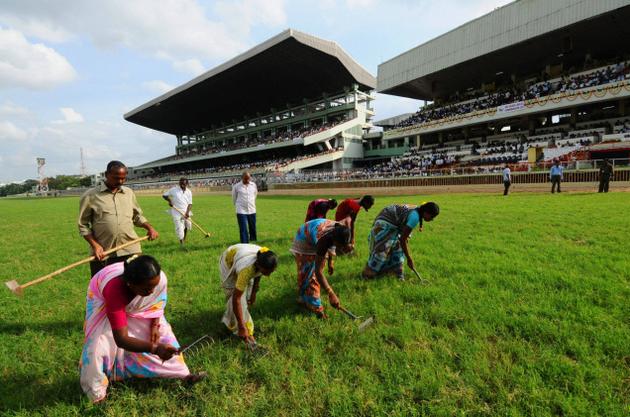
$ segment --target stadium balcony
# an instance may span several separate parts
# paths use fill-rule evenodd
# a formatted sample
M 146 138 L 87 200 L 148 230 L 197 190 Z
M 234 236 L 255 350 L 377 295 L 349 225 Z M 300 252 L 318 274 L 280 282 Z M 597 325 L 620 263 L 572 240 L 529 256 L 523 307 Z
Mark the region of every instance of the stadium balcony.
M 299 170 L 333 162 L 344 157 L 344 150 L 342 146 L 321 151 L 314 151 L 307 154 L 280 158 L 260 159 L 251 161 L 197 168 L 174 169 L 164 172 L 152 172 L 148 174 L 130 176 L 128 183 L 134 186 L 144 184 L 163 184 L 177 181 L 180 177 L 184 176 L 191 180 L 200 180 L 218 183 L 234 182 L 234 178 L 240 178 L 242 172 L 247 171 L 255 175 L 273 172 L 287 172 Z
M 355 61 L 338 44 L 294 30 L 289 29 L 174 89 L 125 114 L 126 120 L 146 127 L 175 135 L 177 142 L 175 155 L 134 167 L 133 174 L 140 180 L 149 176 L 196 175 L 208 176 L 227 175 L 246 169 L 262 172 L 275 169 L 287 171 L 326 165 L 335 168 L 350 167 L 352 160 L 363 158 L 361 136 L 364 130 L 370 127 L 373 114 L 371 92 L 375 87 L 376 79 Z
M 583 104 L 630 97 L 630 63 L 622 62 L 585 72 L 573 74 L 568 77 L 530 84 L 526 89 L 519 91 L 513 89 L 460 102 L 441 106 L 432 105 L 421 109 L 409 118 L 400 122 L 399 127 L 385 131 L 382 137 L 386 140 L 417 134 L 423 134 L 478 123 L 499 120 L 505 118 L 516 117 Z

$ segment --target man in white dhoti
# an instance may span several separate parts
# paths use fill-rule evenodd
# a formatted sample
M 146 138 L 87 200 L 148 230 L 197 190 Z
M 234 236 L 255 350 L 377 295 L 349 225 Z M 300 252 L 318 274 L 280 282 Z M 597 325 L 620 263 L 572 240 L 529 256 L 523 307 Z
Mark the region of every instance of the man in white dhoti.
M 163 198 L 168 202 L 171 208 L 170 211 L 175 227 L 175 232 L 182 246 L 184 243 L 188 232 L 192 227 L 192 223 L 190 219 L 192 215 L 192 193 L 188 185 L 188 180 L 182 176 L 179 181 L 179 185 L 171 188 L 163 194 Z

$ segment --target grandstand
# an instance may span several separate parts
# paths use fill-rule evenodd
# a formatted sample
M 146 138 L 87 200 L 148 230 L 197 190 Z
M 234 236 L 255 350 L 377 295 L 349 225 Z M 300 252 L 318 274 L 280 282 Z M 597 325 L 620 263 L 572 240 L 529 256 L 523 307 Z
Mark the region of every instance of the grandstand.
M 520 170 L 544 166 L 554 159 L 572 163 L 577 160 L 616 158 L 616 163 L 627 165 L 630 151 L 630 45 L 627 41 L 630 37 L 630 2 L 612 0 L 592 2 L 576 0 L 520 0 L 511 3 L 382 63 L 378 69 L 377 92 L 423 100 L 425 104 L 416 113 L 397 116 L 376 122 L 384 131 L 365 134 L 365 160 L 359 163 L 368 172 L 378 169 L 384 173 L 427 175 L 469 171 L 473 168 L 488 173 L 507 163 Z
M 329 169 L 351 168 L 353 160 L 363 158 L 362 134 L 371 127 L 373 113 L 371 92 L 376 86 L 376 79 L 359 65 L 338 44 L 294 30 L 289 29 L 179 87 L 136 108 L 123 116 L 126 120 L 153 129 L 175 135 L 177 142 L 173 155 L 137 166 L 130 170 L 130 183 L 141 189 L 143 184 L 173 180 L 183 174 L 195 179 L 197 185 L 220 185 L 232 182 L 243 170 L 270 175 L 289 171 L 296 172 L 306 168 Z
M 128 121 L 175 135 L 177 142 L 173 155 L 132 168 L 129 181 L 137 188 L 150 188 L 187 174 L 196 186 L 223 186 L 233 183 L 244 169 L 271 184 L 304 182 L 425 177 L 464 176 L 498 173 L 508 163 L 515 173 L 545 171 L 556 158 L 568 169 L 596 170 L 599 159 L 612 158 L 615 169 L 628 166 L 630 159 L 630 30 L 630 2 L 626 0 L 585 1 L 579 0 L 517 0 L 380 64 L 377 81 L 335 43 L 289 29 L 225 63 L 124 115 Z M 372 89 L 383 93 L 422 100 L 425 104 L 414 113 L 401 114 L 373 123 Z M 630 171 L 615 178 L 629 178 Z M 487 181 L 501 181 L 496 174 Z M 590 178 L 591 173 L 572 178 Z

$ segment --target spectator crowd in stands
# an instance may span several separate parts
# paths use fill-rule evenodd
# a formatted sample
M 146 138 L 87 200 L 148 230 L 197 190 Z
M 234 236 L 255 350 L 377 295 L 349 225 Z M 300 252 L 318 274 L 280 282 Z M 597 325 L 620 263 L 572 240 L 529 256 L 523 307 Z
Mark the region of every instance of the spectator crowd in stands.
M 264 159 L 258 161 L 214 166 L 196 169 L 191 169 L 139 176 L 132 180 L 135 183 L 146 182 L 175 180 L 182 176 L 190 178 L 196 178 L 209 176 L 239 174 L 245 171 L 250 171 L 254 173 L 274 171 L 279 170 L 295 162 L 301 161 L 339 151 L 344 147 L 338 147 L 323 151 L 317 151 L 313 150 L 305 154 L 291 157 Z
M 439 106 L 435 104 L 425 106 L 408 118 L 398 123 L 396 128 L 418 125 L 433 121 L 497 107 L 503 105 L 542 97 L 558 93 L 567 92 L 624 80 L 630 78 L 630 63 L 622 62 L 614 65 L 585 74 L 566 76 L 556 80 L 545 81 L 533 84 L 521 91 L 515 87 L 500 89 L 495 93 L 487 95 L 480 91 L 475 98 L 462 102 L 457 102 Z
M 286 143 L 318 133 L 334 127 L 346 121 L 344 118 L 339 120 L 327 122 L 322 124 L 288 132 L 279 132 L 265 137 L 251 138 L 237 143 L 227 144 L 221 144 L 216 141 L 209 143 L 198 143 L 186 150 L 181 150 L 178 155 L 174 155 L 163 160 L 178 160 L 190 157 L 217 153 L 222 154 L 231 151 L 247 148 L 253 148 L 260 146 L 278 143 Z

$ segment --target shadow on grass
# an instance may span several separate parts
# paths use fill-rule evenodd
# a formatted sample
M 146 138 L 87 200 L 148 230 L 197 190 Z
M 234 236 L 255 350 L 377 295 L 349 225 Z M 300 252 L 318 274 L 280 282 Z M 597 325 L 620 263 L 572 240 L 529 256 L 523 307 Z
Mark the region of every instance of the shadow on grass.
M 82 329 L 83 324 L 83 320 L 68 320 L 64 321 L 41 322 L 23 323 L 0 323 L 0 334 L 23 335 L 27 330 L 38 332 L 40 332 L 57 336 L 67 336 L 77 331 L 77 329 Z
M 205 334 L 209 334 L 212 337 L 220 340 L 230 335 L 228 331 L 221 320 L 224 313 L 224 303 L 220 307 L 209 310 L 198 311 L 184 316 L 169 319 L 169 323 L 171 324 L 180 343 L 185 344 L 190 343 Z M 250 309 L 254 322 L 259 318 L 267 318 L 275 320 L 285 316 L 294 316 L 301 310 L 295 301 L 297 295 L 291 289 L 287 289 L 281 293 L 272 295 L 264 294 L 264 287 L 258 295 L 256 302 Z
M 44 408 L 53 406 L 58 403 L 79 406 L 83 395 L 79 383 L 78 375 L 67 375 L 60 377 L 50 378 L 45 375 L 37 374 L 15 375 L 8 374 L 3 376 L 3 380 L 0 389 L 0 412 L 7 411 L 11 411 L 15 412 L 22 411 L 34 412 L 39 411 L 45 413 Z
M 258 295 L 256 303 L 250 310 L 255 322 L 256 317 L 263 317 L 276 320 L 286 316 L 295 316 L 301 309 L 296 302 L 297 292 L 292 289 L 286 288 L 281 292 L 270 297 L 263 294 Z
M 211 310 L 204 310 L 181 316 L 169 318 L 169 321 L 178 340 L 181 345 L 187 345 L 202 336 L 208 334 L 214 338 L 221 338 L 224 332 L 224 326 L 220 320 L 223 314 L 223 309 L 215 308 Z

